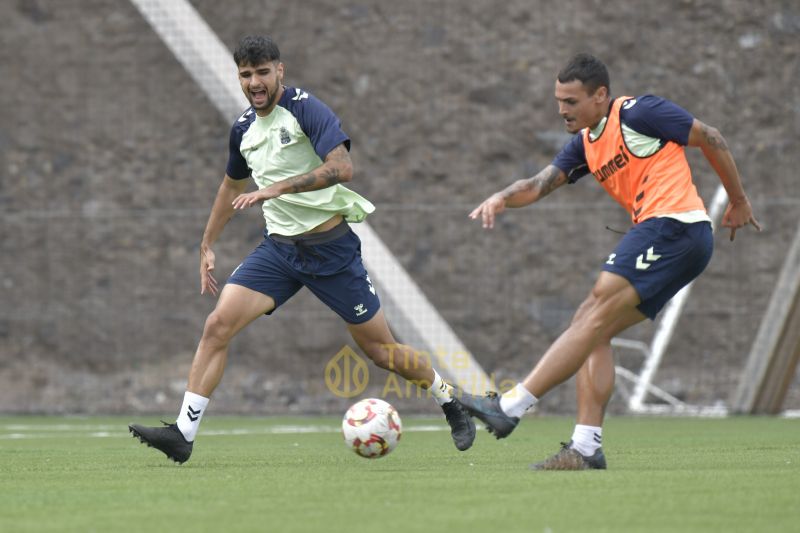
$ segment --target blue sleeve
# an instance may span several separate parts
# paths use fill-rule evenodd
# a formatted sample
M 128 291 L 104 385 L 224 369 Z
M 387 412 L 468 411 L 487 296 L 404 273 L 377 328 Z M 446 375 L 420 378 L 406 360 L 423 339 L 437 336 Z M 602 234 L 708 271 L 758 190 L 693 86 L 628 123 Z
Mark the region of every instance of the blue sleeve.
M 245 114 L 235 123 L 231 129 L 229 141 L 229 157 L 226 169 L 226 174 L 236 180 L 247 179 L 250 175 L 250 170 L 240 150 L 241 141 L 247 126 L 253 121 L 245 118 L 249 115 Z M 254 116 L 256 114 L 250 113 Z
M 625 102 L 620 110 L 620 118 L 623 123 L 635 131 L 646 136 L 674 142 L 683 146 L 687 146 L 690 130 L 695 117 L 673 102 L 654 95 L 644 95 Z
M 582 133 L 577 133 L 565 145 L 552 162 L 552 164 L 564 172 L 568 178 L 569 183 L 573 183 L 590 172 L 586 161 Z
M 329 107 L 320 100 L 299 88 L 291 88 L 287 92 L 294 91 L 294 95 L 287 103 L 287 108 L 293 113 L 305 134 L 309 137 L 311 143 L 318 157 L 324 161 L 327 155 L 338 145 L 344 143 L 347 150 L 350 151 L 350 138 L 342 131 L 340 120 Z

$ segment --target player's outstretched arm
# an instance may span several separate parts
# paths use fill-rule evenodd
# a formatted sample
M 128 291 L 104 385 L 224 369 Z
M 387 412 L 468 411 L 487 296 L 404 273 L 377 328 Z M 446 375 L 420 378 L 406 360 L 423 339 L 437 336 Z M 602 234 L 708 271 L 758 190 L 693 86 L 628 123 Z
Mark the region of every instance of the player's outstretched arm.
M 264 201 L 286 194 L 306 192 L 330 187 L 336 184 L 352 181 L 353 165 L 348 151 L 344 144 L 340 144 L 328 153 L 322 165 L 307 173 L 282 180 L 260 190 L 238 196 L 232 203 L 234 209 L 243 209 Z
M 202 239 L 200 249 L 200 268 L 201 294 L 209 292 L 216 297 L 218 290 L 218 286 L 213 274 L 215 263 L 215 256 L 211 248 L 221 233 L 224 227 L 234 214 L 232 203 L 233 199 L 239 196 L 245 190 L 248 179 L 235 180 L 226 175 L 218 190 Z
M 733 241 L 737 230 L 751 223 L 760 232 L 761 227 L 755 218 L 749 200 L 744 191 L 735 162 L 724 138 L 718 130 L 695 119 L 689 133 L 688 146 L 699 147 L 719 177 L 729 197 L 729 204 L 723 217 L 722 223 L 723 227 L 731 228 L 730 240 Z
M 473 220 L 481 218 L 483 228 L 493 228 L 496 215 L 504 211 L 506 207 L 514 208 L 526 206 L 539 200 L 567 182 L 567 176 L 562 170 L 553 165 L 549 165 L 533 177 L 517 181 L 503 190 L 494 194 L 485 200 L 468 215 Z

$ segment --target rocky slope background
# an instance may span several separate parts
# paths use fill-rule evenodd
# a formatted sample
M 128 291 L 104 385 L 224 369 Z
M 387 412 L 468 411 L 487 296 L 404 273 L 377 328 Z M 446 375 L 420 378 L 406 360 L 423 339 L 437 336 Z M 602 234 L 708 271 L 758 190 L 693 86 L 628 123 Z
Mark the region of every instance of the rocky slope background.
M 589 50 L 609 64 L 613 95 L 653 93 L 672 99 L 726 135 L 764 232 L 742 231 L 733 243 L 720 231 L 712 263 L 696 285 L 655 383 L 683 400 L 701 405 L 726 404 L 738 385 L 743 367 L 800 217 L 800 149 L 800 6 L 792 0 L 561 1 L 373 1 L 239 2 L 191 1 L 229 48 L 247 33 L 270 33 L 282 48 L 288 83 L 311 91 L 336 110 L 352 140 L 357 175 L 351 186 L 378 205 L 369 221 L 480 362 L 498 381 L 522 377 L 565 327 L 619 236 L 605 227 L 624 231 L 630 224 L 625 214 L 590 178 L 563 189 L 537 206 L 505 214 L 495 231 L 486 232 L 465 216 L 486 195 L 547 165 L 566 139 L 552 95 L 555 74 L 572 53 Z M 0 3 L 0 368 L 0 413 L 168 413 L 179 406 L 194 349 L 214 298 L 199 295 L 198 245 L 212 201 L 224 171 L 230 118 L 221 117 L 132 5 L 122 0 L 20 0 Z M 214 412 L 270 414 L 341 412 L 350 401 L 330 394 L 323 379 L 327 362 L 352 341 L 337 316 L 304 291 L 273 316 L 260 319 L 233 342 L 226 375 L 214 398 Z M 256 209 L 232 220 L 216 248 L 219 274 L 223 279 L 259 241 L 263 223 Z M 404 412 L 437 413 L 433 402 L 398 395 L 384 373 L 372 367 L 367 394 L 384 395 Z M 698 150 L 689 150 L 696 183 L 708 202 L 719 181 Z M 541 404 L 540 412 L 570 412 L 575 406 L 570 384 L 555 389 Z M 645 323 L 624 335 L 649 343 L 655 325 Z M 636 371 L 642 362 L 637 353 L 620 351 L 617 362 Z M 785 407 L 800 409 L 800 379 L 796 376 Z M 611 409 L 624 412 L 624 381 Z

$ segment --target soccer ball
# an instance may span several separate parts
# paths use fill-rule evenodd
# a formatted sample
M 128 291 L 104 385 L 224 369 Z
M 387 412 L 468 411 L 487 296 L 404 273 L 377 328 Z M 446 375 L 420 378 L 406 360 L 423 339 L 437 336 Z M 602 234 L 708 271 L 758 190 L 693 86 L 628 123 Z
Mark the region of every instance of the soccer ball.
M 380 458 L 391 452 L 396 446 L 402 435 L 402 423 L 399 415 L 393 406 L 383 400 L 371 398 L 361 400 L 350 407 L 345 414 L 342 423 L 342 432 L 346 445 L 361 457 L 370 458 Z

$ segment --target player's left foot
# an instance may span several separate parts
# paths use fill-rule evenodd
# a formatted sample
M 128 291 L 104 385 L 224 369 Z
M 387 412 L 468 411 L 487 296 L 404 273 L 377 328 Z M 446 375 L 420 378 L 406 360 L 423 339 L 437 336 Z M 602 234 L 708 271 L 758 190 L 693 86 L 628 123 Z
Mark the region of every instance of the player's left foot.
M 452 400 L 446 403 L 441 406 L 451 430 L 451 435 L 455 445 L 459 451 L 463 451 L 469 449 L 472 445 L 476 436 L 476 427 L 470 416 L 461 406 L 457 401 Z
M 489 392 L 484 396 L 476 396 L 463 391 L 458 391 L 455 395 L 456 400 L 469 414 L 478 418 L 485 424 L 486 429 L 498 439 L 505 438 L 515 429 L 519 422 L 520 418 L 507 415 L 502 409 L 500 403 L 500 396 L 495 392 Z
M 143 443 L 148 445 L 161 451 L 169 458 L 179 464 L 186 462 L 191 456 L 193 446 L 193 442 L 187 442 L 175 423 L 171 424 L 162 421 L 163 427 L 148 427 L 137 424 L 133 424 L 129 425 L 129 431 Z
M 598 448 L 592 456 L 585 456 L 571 447 L 572 441 L 567 443 L 561 442 L 562 447 L 559 452 L 544 461 L 531 465 L 530 468 L 534 470 L 576 470 L 599 469 L 606 469 L 606 460 L 602 448 Z

